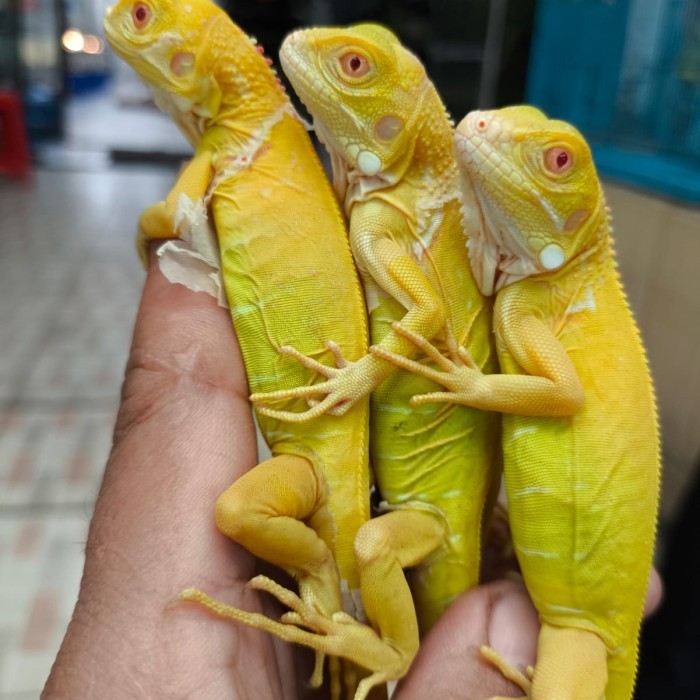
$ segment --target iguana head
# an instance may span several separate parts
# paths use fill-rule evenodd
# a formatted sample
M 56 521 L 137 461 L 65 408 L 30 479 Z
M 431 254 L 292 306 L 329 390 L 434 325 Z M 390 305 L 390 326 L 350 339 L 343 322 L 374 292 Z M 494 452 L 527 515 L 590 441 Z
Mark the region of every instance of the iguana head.
M 480 111 L 469 113 L 458 126 L 455 138 L 457 159 L 465 177 L 465 202 L 473 201 L 480 216 L 471 219 L 470 255 L 477 281 L 483 293 L 489 294 L 518 279 L 559 269 L 592 246 L 600 234 L 600 216 L 605 210 L 603 194 L 588 145 L 580 133 L 568 123 L 549 119 L 534 107 L 517 106 L 491 111 Z
M 209 0 L 121 0 L 107 12 L 104 25 L 107 38 L 114 49 L 153 89 L 157 105 L 172 115 L 191 141 L 196 142 L 208 120 L 233 120 L 239 113 L 265 115 L 287 100 L 277 78 L 269 69 L 270 61 L 262 55 L 262 50 L 234 24 L 222 10 Z
M 211 60 L 207 48 L 206 37 L 219 19 L 227 16 L 209 0 L 122 0 L 107 11 L 104 24 L 107 38 L 116 53 L 128 63 L 147 83 L 171 96 L 182 113 L 191 110 L 201 116 L 210 117 L 216 114 L 220 101 L 220 88 L 208 69 Z
M 415 135 L 414 122 L 419 116 L 423 95 L 430 84 L 419 60 L 405 49 L 391 32 L 378 25 L 365 24 L 349 28 L 320 28 L 296 31 L 285 40 L 280 51 L 281 64 L 299 96 L 312 115 L 319 135 L 331 152 L 339 156 L 348 168 L 369 177 L 385 173 L 400 159 L 410 157 L 411 140 Z

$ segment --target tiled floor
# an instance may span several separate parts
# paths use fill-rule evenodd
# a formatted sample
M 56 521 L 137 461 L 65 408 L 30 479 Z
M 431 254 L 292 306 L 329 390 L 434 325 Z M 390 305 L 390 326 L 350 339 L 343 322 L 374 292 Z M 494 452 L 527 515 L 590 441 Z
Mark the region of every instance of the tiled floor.
M 0 700 L 28 700 L 39 696 L 73 608 L 81 573 L 87 527 L 111 441 L 112 427 L 136 309 L 144 277 L 133 251 L 134 224 L 141 209 L 164 196 L 175 175 L 170 169 L 107 169 L 106 146 L 123 147 L 124 120 L 115 122 L 108 102 L 80 103 L 70 127 L 73 132 L 64 157 L 55 153 L 50 165 L 69 168 L 63 171 L 38 171 L 32 189 L 6 179 L 0 181 Z M 142 140 L 151 132 L 156 143 L 170 132 L 170 122 L 153 112 L 131 110 L 126 118 L 128 128 L 137 130 Z M 78 166 L 80 151 L 94 154 L 85 171 Z M 110 122 L 116 139 L 110 143 Z

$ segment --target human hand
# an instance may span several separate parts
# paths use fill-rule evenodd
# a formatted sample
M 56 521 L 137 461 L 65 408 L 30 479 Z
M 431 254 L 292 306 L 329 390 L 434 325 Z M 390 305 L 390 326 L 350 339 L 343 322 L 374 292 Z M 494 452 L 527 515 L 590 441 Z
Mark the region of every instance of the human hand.
M 296 698 L 312 671 L 313 655 L 256 630 L 216 620 L 200 609 L 179 601 L 180 591 L 195 584 L 216 592 L 231 605 L 278 616 L 269 598 L 245 587 L 256 571 L 254 557 L 215 530 L 214 501 L 230 484 L 256 463 L 256 440 L 248 402 L 245 374 L 228 313 L 207 296 L 167 282 L 152 263 L 142 300 L 125 380 L 112 451 L 95 508 L 86 547 L 86 563 L 78 603 L 42 698 L 208 698 Z

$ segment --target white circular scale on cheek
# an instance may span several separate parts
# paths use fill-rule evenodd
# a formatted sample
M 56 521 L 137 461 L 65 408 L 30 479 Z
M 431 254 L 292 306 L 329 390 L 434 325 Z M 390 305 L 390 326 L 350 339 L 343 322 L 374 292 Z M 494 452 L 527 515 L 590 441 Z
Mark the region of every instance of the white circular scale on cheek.
M 369 151 L 363 151 L 359 153 L 357 160 L 357 164 L 361 172 L 365 175 L 370 176 L 374 176 L 380 171 L 382 166 L 381 161 L 377 155 Z
M 544 247 L 539 254 L 539 262 L 542 267 L 547 270 L 553 270 L 559 268 L 565 261 L 565 255 L 563 249 L 558 244 L 552 243 Z

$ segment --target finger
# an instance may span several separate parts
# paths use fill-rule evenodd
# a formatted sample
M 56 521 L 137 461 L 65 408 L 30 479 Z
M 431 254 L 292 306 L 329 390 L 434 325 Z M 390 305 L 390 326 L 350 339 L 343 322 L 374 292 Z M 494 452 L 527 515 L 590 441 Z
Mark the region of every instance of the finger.
M 656 568 L 652 568 L 650 574 L 649 581 L 644 604 L 644 616 L 650 616 L 655 612 L 661 603 L 663 596 L 663 585 L 662 580 Z
M 334 357 L 334 360 L 337 368 L 341 369 L 347 366 L 348 364 L 347 360 L 343 356 L 340 346 L 334 341 L 328 340 L 325 344 L 328 350 L 330 350 Z
M 347 400 L 340 403 L 336 405 L 332 408 L 327 411 L 327 415 L 340 416 L 345 415 L 355 404 L 359 399 L 355 400 Z
M 425 638 L 408 674 L 399 684 L 394 700 L 416 700 L 430 697 L 459 698 L 465 700 L 482 700 L 493 696 L 522 697 L 522 690 L 505 679 L 502 674 L 482 657 L 479 647 L 486 644 L 494 649 L 508 662 L 520 668 L 535 663 L 539 625 L 536 612 L 522 584 L 509 581 L 501 581 L 473 589 L 462 596 L 451 606 Z
M 462 361 L 466 366 L 474 369 L 478 369 L 476 364 L 470 354 L 468 350 L 464 346 L 460 346 L 457 350 L 458 355 Z
M 145 570 L 160 569 L 162 562 L 153 557 L 153 548 L 158 540 L 178 541 L 181 551 L 180 562 L 166 575 L 172 577 L 178 570 L 202 574 L 197 562 L 207 567 L 202 538 L 211 530 L 211 513 L 217 497 L 236 479 L 256 463 L 255 435 L 248 405 L 245 371 L 228 312 L 218 306 L 213 298 L 167 281 L 152 262 L 138 314 L 115 433 L 115 444 L 96 511 L 99 517 L 104 509 L 124 523 L 124 536 L 142 528 L 141 543 L 128 540 L 129 551 L 143 551 Z M 168 527 L 152 527 L 156 518 L 167 518 Z
M 244 371 L 228 313 L 210 297 L 168 282 L 151 262 L 135 329 L 111 455 L 96 504 L 86 547 L 86 561 L 78 604 L 56 664 L 56 682 L 62 685 L 62 697 L 81 697 L 86 679 L 60 672 L 61 668 L 83 668 L 85 658 L 92 658 L 101 674 L 90 676 L 89 684 L 96 697 L 110 697 L 118 686 L 125 697 L 156 692 L 163 671 L 173 687 L 186 687 L 209 668 L 211 696 L 234 697 L 239 683 L 227 673 L 232 653 L 272 697 L 281 682 L 260 663 L 260 657 L 274 658 L 275 648 L 266 636 L 242 631 L 237 639 L 224 625 L 221 630 L 202 618 L 201 612 L 174 603 L 183 588 L 199 583 L 233 587 L 252 572 L 253 558 L 216 531 L 213 514 L 216 498 L 239 475 L 254 465 L 256 458 L 255 436 L 248 406 Z M 232 602 L 250 609 L 250 601 L 239 586 Z M 148 661 L 137 661 L 133 649 L 149 649 Z

